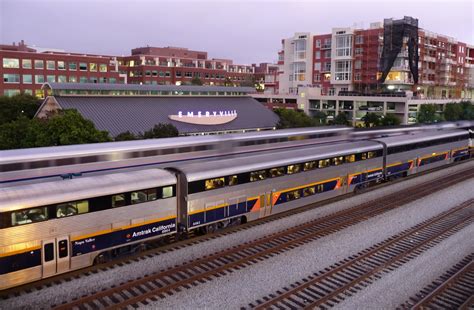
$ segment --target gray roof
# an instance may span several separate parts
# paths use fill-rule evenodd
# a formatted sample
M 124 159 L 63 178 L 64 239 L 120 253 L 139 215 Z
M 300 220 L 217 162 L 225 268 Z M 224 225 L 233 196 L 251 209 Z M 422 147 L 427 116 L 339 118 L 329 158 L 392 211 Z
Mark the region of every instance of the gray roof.
M 99 130 L 107 130 L 111 136 L 115 136 L 122 132 L 129 131 L 136 134 L 151 129 L 156 123 L 172 123 L 180 133 L 227 131 L 244 129 L 267 128 L 275 127 L 279 119 L 276 114 L 251 97 L 120 97 L 107 97 L 97 96 L 77 97 L 57 96 L 56 100 L 63 109 L 77 109 L 83 117 L 92 121 Z M 236 110 L 237 118 L 228 123 L 217 125 L 198 125 L 174 121 L 168 118 L 169 115 L 177 115 L 179 110 L 185 112 L 212 111 L 228 111 Z
M 255 92 L 255 89 L 251 87 L 237 87 L 215 86 L 207 86 L 185 85 L 178 86 L 176 85 L 151 85 L 129 84 L 120 84 L 98 83 L 46 83 L 41 87 L 49 86 L 53 91 L 56 90 L 123 90 L 146 91 L 198 91 L 237 92 L 241 92 L 248 93 Z

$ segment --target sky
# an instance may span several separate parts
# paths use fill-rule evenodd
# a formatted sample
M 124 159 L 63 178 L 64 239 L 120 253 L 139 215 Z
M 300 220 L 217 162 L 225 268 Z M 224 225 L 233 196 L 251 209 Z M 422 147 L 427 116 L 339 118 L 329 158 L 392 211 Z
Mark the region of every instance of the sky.
M 419 26 L 430 31 L 454 37 L 461 41 L 474 45 L 474 0 L 362 0 L 358 1 L 342 0 L 277 0 L 205 0 L 8 0 L 0 0 L 0 44 L 9 44 L 23 40 L 29 45 L 62 49 L 72 52 L 113 55 L 129 55 L 132 48 L 146 46 L 175 46 L 208 52 L 209 58 L 228 58 L 239 64 L 247 64 L 263 62 L 275 62 L 283 38 L 291 37 L 295 32 L 330 33 L 332 27 L 369 27 L 371 22 L 383 22 L 384 18 L 411 16 L 419 19 Z

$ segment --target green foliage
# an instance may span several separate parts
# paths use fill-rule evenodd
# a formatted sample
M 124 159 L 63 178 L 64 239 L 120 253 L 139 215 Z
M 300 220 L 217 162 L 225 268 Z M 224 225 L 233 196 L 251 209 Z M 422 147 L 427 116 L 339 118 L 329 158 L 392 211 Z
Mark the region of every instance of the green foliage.
M 196 76 L 195 75 L 191 81 L 191 85 L 195 85 L 199 86 L 203 85 L 203 84 L 202 80 L 198 77 Z
M 349 124 L 349 120 L 346 114 L 344 113 L 339 113 L 334 119 L 333 123 L 336 125 L 344 125 L 348 126 Z
M 463 110 L 462 117 L 461 119 L 466 120 L 474 120 L 474 104 L 470 101 L 464 101 L 460 103 Z
M 327 119 L 327 114 L 321 111 L 316 111 L 313 115 L 313 117 L 317 125 L 326 125 Z
M 40 101 L 35 97 L 30 95 L 24 94 L 20 94 L 10 97 L 4 96 L 0 96 L 0 124 L 4 124 L 9 122 L 14 121 L 22 117 L 33 118 L 36 112 L 40 105 Z
M 444 114 L 444 118 L 448 121 L 455 121 L 459 120 L 463 118 L 463 107 L 461 104 L 455 103 L 450 103 L 445 106 Z
M 316 121 L 312 118 L 307 115 L 303 112 L 295 110 L 285 109 L 276 109 L 275 112 L 279 117 L 280 119 L 277 125 L 277 129 L 292 128 L 307 127 L 316 126 Z
M 380 124 L 383 126 L 396 126 L 401 124 L 401 120 L 393 114 L 386 114 L 385 116 L 381 118 L 381 120 Z
M 156 124 L 153 128 L 149 130 L 144 132 L 141 138 L 146 139 L 160 138 L 175 137 L 179 135 L 179 133 L 177 129 L 174 125 L 170 124 L 166 124 L 158 123 L 160 124 Z
M 419 123 L 432 123 L 438 121 L 439 119 L 436 115 L 436 106 L 433 104 L 425 104 L 420 106 L 420 110 L 419 110 L 417 119 Z
M 92 122 L 83 118 L 76 110 L 64 110 L 48 119 L 29 119 L 25 117 L 21 117 L 13 121 L 0 126 L 0 149 L 11 149 L 63 145 L 103 142 L 111 140 L 106 131 L 101 131 L 97 130 Z
M 365 127 L 372 127 L 379 126 L 381 123 L 381 116 L 375 113 L 366 113 L 361 119 L 364 123 Z
M 114 139 L 114 141 L 125 141 L 136 140 L 140 138 L 138 137 L 134 134 L 129 131 L 128 131 L 118 134 Z

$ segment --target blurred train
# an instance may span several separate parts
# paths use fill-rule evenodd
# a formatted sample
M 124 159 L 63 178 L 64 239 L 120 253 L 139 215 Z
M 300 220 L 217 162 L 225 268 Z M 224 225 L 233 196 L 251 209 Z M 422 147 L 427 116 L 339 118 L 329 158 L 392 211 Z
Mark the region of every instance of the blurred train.
M 465 130 L 444 130 L 385 137 L 375 139 L 319 145 L 270 153 L 248 154 L 232 158 L 194 162 L 174 162 L 164 169 L 154 168 L 144 170 L 14 186 L 0 189 L 0 290 L 91 265 L 96 262 L 142 247 L 145 241 L 176 235 L 181 236 L 193 231 L 205 233 L 230 225 L 250 221 L 361 189 L 375 183 L 416 173 L 469 158 L 469 133 Z
M 93 175 L 105 171 L 141 168 L 146 167 L 164 167 L 176 162 L 206 160 L 212 158 L 236 154 L 249 154 L 262 151 L 290 148 L 349 140 L 351 141 L 382 137 L 438 129 L 449 129 L 456 128 L 474 131 L 474 122 L 465 121 L 454 123 L 442 123 L 434 125 L 423 125 L 355 130 L 351 127 L 339 126 L 308 128 L 290 129 L 217 136 L 182 137 L 174 138 L 92 144 L 0 151 L 0 186 L 12 183 L 51 178 L 70 178 L 74 176 Z

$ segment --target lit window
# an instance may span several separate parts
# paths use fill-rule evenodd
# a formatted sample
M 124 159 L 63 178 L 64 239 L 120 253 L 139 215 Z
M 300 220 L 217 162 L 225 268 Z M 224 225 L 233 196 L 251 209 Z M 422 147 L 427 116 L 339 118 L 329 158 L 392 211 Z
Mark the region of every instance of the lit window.
M 149 201 L 152 201 L 157 199 L 157 190 L 155 189 L 146 189 L 148 190 L 144 190 L 133 192 L 131 194 L 131 203 L 134 204 L 141 203 Z
M 20 90 L 18 89 L 5 89 L 4 91 L 4 95 L 9 97 L 13 96 L 18 95 L 20 94 Z
M 25 69 L 31 69 L 32 67 L 32 63 L 31 59 L 23 59 L 22 62 L 22 67 Z
M 287 166 L 287 173 L 290 174 L 299 173 L 301 170 L 301 165 L 297 164 L 295 165 L 291 165 Z
M 89 63 L 89 70 L 93 72 L 96 72 L 97 70 L 97 64 L 95 63 Z
M 85 201 L 78 201 L 62 204 L 58 204 L 56 207 L 56 216 L 57 218 L 70 216 L 89 212 L 89 204 L 87 200 L 83 200 Z
M 346 163 L 350 163 L 355 162 L 355 155 L 348 155 L 346 156 L 345 157 L 345 161 Z
M 330 164 L 330 159 L 326 159 L 322 160 L 319 160 L 318 167 L 320 168 L 324 168 L 329 166 Z
M 285 170 L 284 167 L 279 167 L 277 168 L 273 168 L 269 170 L 269 174 L 272 178 L 281 176 L 285 174 Z
M 303 189 L 303 196 L 305 197 L 313 195 L 316 193 L 316 190 L 314 186 L 312 187 L 310 187 Z
M 125 206 L 126 205 L 125 194 L 117 194 L 112 196 L 112 206 L 113 208 Z
M 205 188 L 206 190 L 210 190 L 218 188 L 224 187 L 224 177 L 219 178 L 209 179 L 205 181 Z
M 44 91 L 40 89 L 41 90 L 35 90 L 35 95 L 36 97 L 41 99 L 44 98 Z
M 47 63 L 47 69 L 50 70 L 55 70 L 55 61 L 48 60 Z
M 251 172 L 250 176 L 250 180 L 251 182 L 258 181 L 266 179 L 266 172 L 265 170 L 261 170 L 259 171 Z
M 317 161 L 310 161 L 312 162 L 307 162 L 304 164 L 304 168 L 303 170 L 305 171 L 312 170 L 317 168 Z
M 65 62 L 63 61 L 59 61 L 57 62 L 58 70 L 64 70 L 66 69 L 65 64 Z
M 19 68 L 19 59 L 15 58 L 3 58 L 3 68 Z
M 22 225 L 30 223 L 39 222 L 44 221 L 48 219 L 47 207 L 40 207 L 42 208 L 37 208 L 26 210 L 12 212 L 11 216 L 12 226 Z
M 163 199 L 172 197 L 174 196 L 173 191 L 173 187 L 171 186 L 166 186 L 168 187 L 163 187 L 162 192 L 162 197 Z
M 336 166 L 342 164 L 343 162 L 343 157 L 341 156 L 339 157 L 332 158 L 332 165 Z
M 77 83 L 77 77 L 75 76 L 69 76 L 69 82 L 72 83 Z
M 297 190 L 289 192 L 285 195 L 287 195 L 287 200 L 290 201 L 295 200 L 300 198 L 300 194 L 299 190 Z
M 33 90 L 29 89 L 25 89 L 23 92 L 24 94 L 33 95 Z
M 376 157 L 376 152 L 367 152 L 367 157 L 368 159 Z
M 231 176 L 229 176 L 228 179 L 228 185 L 230 186 L 237 185 L 238 183 L 238 177 L 235 175 Z
M 67 76 L 62 75 L 58 76 L 58 83 L 66 83 L 66 77 Z
M 107 65 L 105 64 L 100 64 L 99 67 L 99 71 L 102 72 L 107 72 Z

